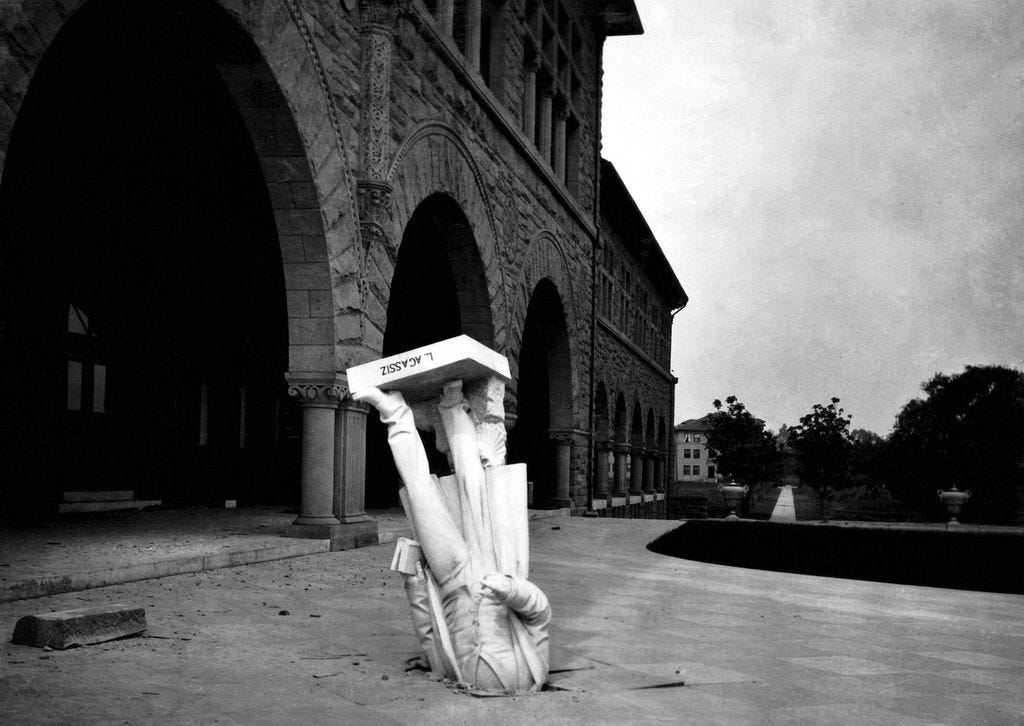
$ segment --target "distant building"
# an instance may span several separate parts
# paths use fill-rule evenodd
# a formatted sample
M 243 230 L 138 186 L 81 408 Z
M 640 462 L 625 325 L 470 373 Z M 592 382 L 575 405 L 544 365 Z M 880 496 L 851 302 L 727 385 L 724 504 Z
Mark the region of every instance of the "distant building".
M 713 459 L 709 458 L 709 451 L 707 445 L 707 434 L 711 427 L 710 418 L 712 413 L 700 418 L 687 420 L 674 427 L 675 461 L 675 481 L 701 483 L 701 484 L 717 482 L 717 467 Z

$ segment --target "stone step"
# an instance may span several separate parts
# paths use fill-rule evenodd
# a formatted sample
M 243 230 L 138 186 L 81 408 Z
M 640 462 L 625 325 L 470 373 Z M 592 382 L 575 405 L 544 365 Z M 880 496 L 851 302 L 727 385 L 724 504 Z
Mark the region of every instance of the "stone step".
M 63 501 L 68 503 L 75 502 L 100 502 L 123 501 L 134 500 L 134 490 L 117 490 L 115 491 L 67 491 L 63 492 Z
M 145 608 L 122 604 L 112 604 L 23 616 L 17 621 L 11 643 L 39 647 L 47 647 L 60 650 L 82 645 L 94 644 L 132 635 L 145 631 L 147 626 Z
M 162 500 L 132 500 L 93 501 L 61 502 L 59 508 L 59 513 L 103 512 L 133 509 L 141 509 L 152 506 L 158 506 L 162 504 Z

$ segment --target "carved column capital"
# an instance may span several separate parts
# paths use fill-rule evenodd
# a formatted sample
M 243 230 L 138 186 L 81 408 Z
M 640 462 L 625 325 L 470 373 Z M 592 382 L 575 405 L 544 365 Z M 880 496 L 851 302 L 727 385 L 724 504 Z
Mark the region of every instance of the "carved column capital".
M 616 454 L 625 455 L 629 454 L 632 449 L 631 445 L 624 443 L 616 442 L 611 445 L 612 451 Z
M 370 405 L 364 402 L 354 400 L 351 396 L 346 393 L 341 398 L 338 405 L 339 409 L 346 411 L 361 413 L 365 415 L 369 415 L 373 409 Z
M 398 16 L 406 3 L 401 0 L 359 0 L 359 7 L 361 26 L 361 30 L 365 32 L 384 32 L 390 34 L 394 32 Z
M 567 445 L 571 447 L 575 445 L 575 432 L 571 429 L 549 429 L 549 436 L 550 440 L 558 444 Z
M 305 407 L 336 408 L 342 398 L 347 392 L 344 386 L 336 382 L 310 381 L 290 381 L 288 387 L 289 396 L 296 398 L 301 406 Z

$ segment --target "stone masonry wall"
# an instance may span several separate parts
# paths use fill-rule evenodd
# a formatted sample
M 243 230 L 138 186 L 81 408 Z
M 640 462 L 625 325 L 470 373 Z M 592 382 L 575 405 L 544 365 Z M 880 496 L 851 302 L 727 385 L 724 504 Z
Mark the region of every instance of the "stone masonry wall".
M 394 225 L 379 248 L 361 236 L 356 198 L 364 95 L 363 21 L 356 0 L 216 0 L 251 37 L 265 58 L 294 123 L 304 158 L 263 160 L 264 169 L 286 170 L 270 181 L 279 226 L 293 224 L 292 238 L 282 241 L 292 338 L 301 337 L 303 346 L 293 347 L 292 366 L 333 375 L 380 352 L 388 291 L 403 224 L 417 201 L 439 192 L 450 194 L 466 214 L 483 262 L 490 311 L 494 320 L 495 346 L 509 358 L 515 379 L 527 308 L 534 288 L 543 279 L 552 280 L 562 301 L 570 343 L 571 427 L 574 432 L 571 494 L 580 507 L 586 500 L 592 366 L 608 390 L 609 406 L 622 391 L 631 412 L 634 401 L 669 425 L 672 386 L 606 330 L 597 330 L 597 357 L 590 359 L 600 82 L 598 25 L 586 12 L 593 3 L 577 0 L 565 2 L 580 34 L 577 68 L 583 81 L 574 105 L 582 112 L 575 194 L 555 178 L 523 133 L 525 0 L 510 0 L 503 52 L 504 80 L 493 90 L 460 68 L 457 52 L 431 28 L 418 1 L 399 5 L 390 54 L 390 125 L 384 153 L 394 184 Z M 40 56 L 82 0 L 8 2 L 0 14 L 0 174 L 18 110 Z M 507 406 L 514 413 L 517 393 L 514 382 L 509 388 Z M 289 164 L 307 164 L 309 169 L 289 178 Z M 257 131 L 263 110 L 245 122 Z M 273 128 L 264 134 L 273 156 Z

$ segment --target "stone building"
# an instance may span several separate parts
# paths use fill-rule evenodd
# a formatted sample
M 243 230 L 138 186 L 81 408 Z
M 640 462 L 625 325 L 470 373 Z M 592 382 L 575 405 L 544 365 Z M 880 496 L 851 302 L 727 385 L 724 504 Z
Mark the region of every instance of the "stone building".
M 594 437 L 595 463 L 592 504 L 594 511 L 620 516 L 664 516 L 666 484 L 672 477 L 670 427 L 673 419 L 674 378 L 670 370 L 672 316 L 686 305 L 687 298 L 642 215 L 611 163 L 601 160 L 601 223 L 596 265 L 595 338 L 594 373 L 597 382 L 594 395 Z
M 49 515 L 70 492 L 112 491 L 167 504 L 292 501 L 301 505 L 291 535 L 353 537 L 373 526 L 365 508 L 395 503 L 395 484 L 378 422 L 348 396 L 344 371 L 352 365 L 464 332 L 508 356 L 514 379 L 507 392 L 510 459 L 529 463 L 535 503 L 634 512 L 664 496 L 673 382 L 668 370 L 671 312 L 686 303 L 684 293 L 613 168 L 600 160 L 601 58 L 606 37 L 643 32 L 632 0 L 9 0 L 0 11 L 0 425 L 6 512 L 28 516 Z
M 711 427 L 710 422 L 711 413 L 700 418 L 686 420 L 674 427 L 675 463 L 675 480 L 683 482 L 713 484 L 717 482 L 717 468 L 714 460 L 710 457 L 707 445 L 707 434 Z

